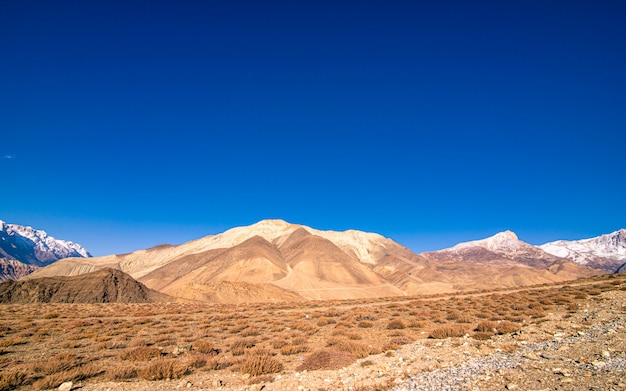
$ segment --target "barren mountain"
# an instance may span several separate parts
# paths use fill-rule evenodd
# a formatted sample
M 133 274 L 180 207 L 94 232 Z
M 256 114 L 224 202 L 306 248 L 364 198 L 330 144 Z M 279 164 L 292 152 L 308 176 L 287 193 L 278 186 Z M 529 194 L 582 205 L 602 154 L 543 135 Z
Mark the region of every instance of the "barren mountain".
M 546 253 L 535 247 L 520 241 L 511 233 L 504 233 L 488 239 L 459 245 L 449 250 L 419 255 L 381 235 L 351 230 L 343 232 L 323 231 L 278 220 L 266 220 L 250 226 L 233 228 L 221 234 L 209 236 L 176 246 L 159 246 L 129 254 L 92 258 L 71 258 L 62 260 L 37 271 L 27 278 L 79 275 L 107 267 L 122 270 L 147 286 L 183 300 L 197 300 L 224 303 L 313 299 L 353 299 L 428 293 L 438 293 L 498 287 L 510 287 L 559 281 L 591 275 L 594 271 Z
M 539 246 L 545 251 L 556 256 L 566 258 L 578 264 L 600 269 L 610 273 L 615 272 L 626 262 L 626 229 L 622 229 L 612 233 L 593 238 L 573 241 L 560 240 Z
M 122 271 L 106 268 L 94 272 L 78 276 L 47 277 L 17 281 L 8 280 L 0 284 L 0 303 L 133 303 L 142 303 L 168 301 L 174 300 L 166 295 L 147 288 Z

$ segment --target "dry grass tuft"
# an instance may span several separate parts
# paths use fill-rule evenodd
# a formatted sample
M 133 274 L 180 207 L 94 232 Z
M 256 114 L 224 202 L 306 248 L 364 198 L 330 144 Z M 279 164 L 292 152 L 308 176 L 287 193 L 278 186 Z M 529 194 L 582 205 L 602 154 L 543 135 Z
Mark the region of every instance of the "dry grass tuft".
M 501 321 L 496 327 L 497 332 L 500 334 L 507 334 L 516 332 L 520 330 L 521 329 L 521 325 L 508 321 Z
M 147 366 L 139 369 L 137 373 L 140 378 L 147 380 L 155 380 L 178 379 L 187 374 L 189 369 L 187 367 L 177 363 L 174 359 L 160 358 L 150 362 Z
M 258 350 L 249 351 L 248 353 L 239 367 L 239 371 L 245 374 L 249 374 L 252 376 L 256 376 L 280 372 L 283 368 L 283 364 L 279 360 L 272 356 L 271 351 L 264 349 L 256 349 Z
M 297 371 L 310 370 L 336 370 L 347 366 L 353 363 L 356 359 L 355 355 L 345 351 L 329 350 L 321 350 L 313 353 L 304 359 L 304 360 L 300 366 L 296 368 Z
M 400 319 L 392 319 L 387 325 L 387 329 L 392 330 L 398 329 L 402 329 L 406 328 L 406 326 L 405 322 Z
M 27 377 L 27 375 L 24 371 L 20 370 L 8 370 L 0 373 L 0 391 L 10 391 L 23 384 Z
M 442 339 L 454 337 L 460 337 L 464 336 L 467 332 L 467 327 L 460 325 L 444 325 L 432 330 L 429 337 L 437 339 Z

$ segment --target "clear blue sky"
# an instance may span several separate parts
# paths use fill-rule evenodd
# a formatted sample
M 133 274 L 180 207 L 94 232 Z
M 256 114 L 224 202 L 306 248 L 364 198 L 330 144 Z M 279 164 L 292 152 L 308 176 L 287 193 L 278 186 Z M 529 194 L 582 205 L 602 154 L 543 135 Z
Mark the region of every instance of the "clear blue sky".
M 510 229 L 530 243 L 597 236 L 626 226 L 626 1 L 436 1 L 430 2 L 298 1 L 23 1 L 0 1 L 0 220 L 45 229 L 55 237 L 77 241 L 96 255 L 126 252 L 162 243 L 179 243 L 270 217 L 323 229 L 357 229 L 382 233 L 417 251 L 433 250 Z

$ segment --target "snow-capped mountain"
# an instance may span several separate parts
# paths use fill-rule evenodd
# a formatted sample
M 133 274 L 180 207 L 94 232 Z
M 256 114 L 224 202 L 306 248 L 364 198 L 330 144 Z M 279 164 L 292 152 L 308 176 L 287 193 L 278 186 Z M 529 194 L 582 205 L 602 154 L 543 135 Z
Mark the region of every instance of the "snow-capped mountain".
M 626 229 L 622 229 L 612 233 L 602 235 L 598 237 L 573 241 L 561 240 L 544 244 L 540 248 L 553 255 L 569 259 L 578 264 L 592 267 L 610 272 L 614 272 L 626 262 Z
M 548 267 L 556 262 L 563 261 L 563 257 L 556 256 L 546 252 L 540 248 L 519 240 L 515 233 L 507 230 L 484 239 L 460 243 L 451 248 L 421 254 L 425 257 L 436 260 L 451 259 L 459 261 L 474 263 L 482 263 L 494 265 L 511 262 L 510 261 L 538 268 L 544 268 Z
M 28 265 L 40 266 L 45 266 L 58 260 L 70 257 L 92 257 L 87 250 L 74 242 L 56 239 L 42 230 L 37 230 L 29 226 L 25 226 L 14 224 L 8 224 L 0 219 L 0 258 L 4 258 L 10 260 L 16 260 Z

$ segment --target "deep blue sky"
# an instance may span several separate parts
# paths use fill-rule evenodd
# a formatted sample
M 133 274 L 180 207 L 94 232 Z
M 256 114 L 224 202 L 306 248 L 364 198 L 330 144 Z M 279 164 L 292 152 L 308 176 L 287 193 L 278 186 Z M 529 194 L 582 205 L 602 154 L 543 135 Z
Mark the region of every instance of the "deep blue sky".
M 55 237 L 77 241 L 96 255 L 127 252 L 166 242 L 177 243 L 273 217 L 322 229 L 374 231 L 393 238 L 416 251 L 433 250 L 510 229 L 530 243 L 589 237 L 626 227 L 626 164 L 626 1 L 363 2 L 161 1 L 0 1 L 0 220 L 43 228 Z

